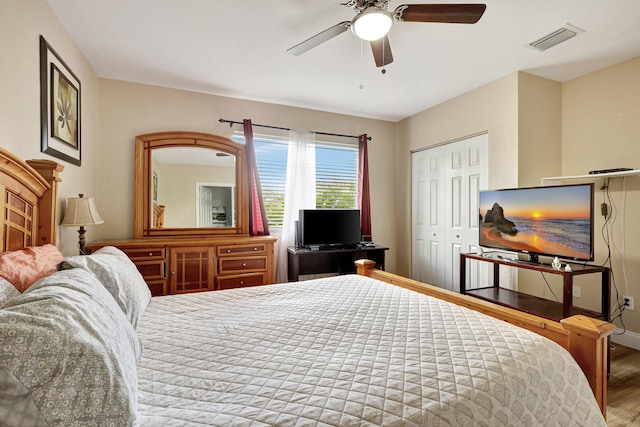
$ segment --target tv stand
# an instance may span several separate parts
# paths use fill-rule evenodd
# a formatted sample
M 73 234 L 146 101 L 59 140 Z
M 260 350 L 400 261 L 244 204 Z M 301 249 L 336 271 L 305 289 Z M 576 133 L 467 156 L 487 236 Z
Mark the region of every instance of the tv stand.
M 578 314 L 609 321 L 610 313 L 610 279 L 609 268 L 601 266 L 573 263 L 569 263 L 572 271 L 567 271 L 563 268 L 559 270 L 555 269 L 550 265 L 524 261 L 495 257 L 490 254 L 481 255 L 471 254 L 461 254 L 460 265 L 460 293 L 540 316 L 557 321 Z M 563 276 L 563 292 L 562 303 L 499 287 L 499 270 L 500 265 L 515 267 Z M 601 312 L 596 312 L 573 306 L 572 302 L 573 294 L 573 279 L 575 275 L 601 273 Z M 493 282 L 492 286 L 470 289 L 465 288 L 467 284 L 466 275 L 467 262 L 473 261 L 493 263 Z
M 352 249 L 356 249 L 357 245 L 355 244 L 353 245 L 321 245 L 314 247 L 313 247 L 308 246 L 296 248 L 299 249 L 307 249 L 323 251 L 331 250 Z
M 384 271 L 385 261 L 385 251 L 390 248 L 376 245 L 374 246 L 347 248 L 332 248 L 320 250 L 316 250 L 305 248 L 288 247 L 288 279 L 290 282 L 297 281 L 300 275 L 330 273 L 347 274 L 356 272 L 356 268 L 354 262 L 359 259 L 368 259 L 376 262 L 376 267 Z

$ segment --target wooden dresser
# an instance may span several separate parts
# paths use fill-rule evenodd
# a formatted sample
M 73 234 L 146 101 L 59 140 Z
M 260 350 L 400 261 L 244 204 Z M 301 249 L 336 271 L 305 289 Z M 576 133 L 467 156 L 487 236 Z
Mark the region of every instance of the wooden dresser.
M 87 248 L 93 251 L 105 246 L 115 246 L 127 254 L 142 274 L 154 296 L 227 289 L 270 284 L 275 282 L 274 263 L 274 244 L 277 240 L 271 236 L 251 237 L 249 230 L 249 182 L 245 146 L 219 135 L 182 131 L 171 131 L 139 135 L 135 140 L 134 238 L 123 240 L 107 240 L 88 244 Z
M 139 238 L 123 240 L 108 240 L 87 244 L 88 248 L 93 251 L 105 246 L 114 246 L 126 253 L 138 268 L 154 296 L 236 288 L 240 287 L 273 284 L 275 279 L 274 270 L 274 244 L 276 239 L 269 236 L 263 237 L 213 237 Z

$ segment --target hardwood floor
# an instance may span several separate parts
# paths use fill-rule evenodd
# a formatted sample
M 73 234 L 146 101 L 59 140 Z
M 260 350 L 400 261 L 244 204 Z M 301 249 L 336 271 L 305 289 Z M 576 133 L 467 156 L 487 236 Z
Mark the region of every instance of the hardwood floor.
M 611 366 L 608 385 L 607 423 L 609 427 L 621 427 L 640 426 L 640 351 L 617 344 L 611 344 Z

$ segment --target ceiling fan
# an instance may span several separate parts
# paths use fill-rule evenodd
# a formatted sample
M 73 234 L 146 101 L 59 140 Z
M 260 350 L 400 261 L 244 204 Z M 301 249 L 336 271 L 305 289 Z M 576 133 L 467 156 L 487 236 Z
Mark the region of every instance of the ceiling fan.
M 388 11 L 389 0 L 350 0 L 340 5 L 352 8 L 358 13 L 351 21 L 343 21 L 319 33 L 288 49 L 288 53 L 298 56 L 344 32 L 350 28 L 359 38 L 370 42 L 376 66 L 381 67 L 393 62 L 393 58 L 387 34 L 394 22 L 428 22 L 474 24 L 481 18 L 486 8 L 486 4 L 404 4 L 399 6 L 392 12 Z

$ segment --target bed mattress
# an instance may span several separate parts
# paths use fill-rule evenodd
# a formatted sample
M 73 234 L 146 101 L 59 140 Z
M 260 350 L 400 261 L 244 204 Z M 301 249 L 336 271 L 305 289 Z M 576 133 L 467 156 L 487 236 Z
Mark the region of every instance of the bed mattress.
M 142 425 L 296 426 L 309 425 L 342 426 L 442 426 L 513 425 L 606 426 L 584 375 L 567 351 L 549 340 L 528 331 L 453 304 L 361 276 L 349 275 L 302 282 L 153 298 L 136 330 L 145 348 L 138 368 L 139 398 L 138 422 Z

